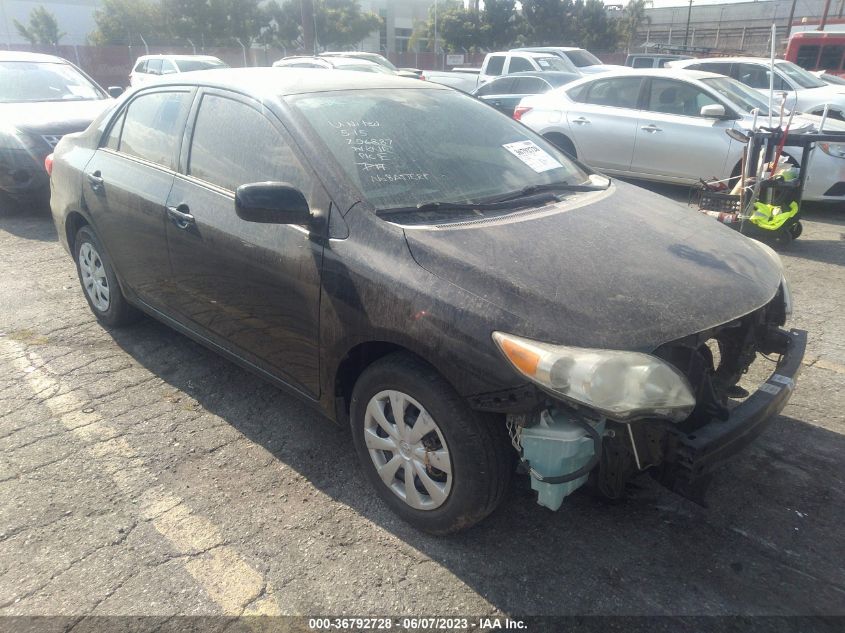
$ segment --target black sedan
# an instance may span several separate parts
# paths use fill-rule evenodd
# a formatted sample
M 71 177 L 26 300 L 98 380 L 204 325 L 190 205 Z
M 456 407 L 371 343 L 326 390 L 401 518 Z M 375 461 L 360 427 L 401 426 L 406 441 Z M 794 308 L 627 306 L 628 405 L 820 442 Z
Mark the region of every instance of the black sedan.
M 180 75 L 131 92 L 83 133 L 63 138 L 52 165 L 52 211 L 60 237 L 74 258 L 84 294 L 94 314 L 107 328 L 127 324 L 142 310 L 318 407 L 325 415 L 349 427 L 364 473 L 388 505 L 417 527 L 438 534 L 469 527 L 493 511 L 502 498 L 517 459 L 524 461 L 541 504 L 554 509 L 590 476 L 601 494 L 618 498 L 629 478 L 649 468 L 667 485 L 687 495 L 699 495 L 714 465 L 749 442 L 788 401 L 803 354 L 805 333 L 782 329 L 791 306 L 779 259 L 771 250 L 697 213 L 687 213 L 658 196 L 591 172 L 526 127 L 461 93 L 426 82 L 377 74 L 241 68 Z M 736 384 L 758 352 L 779 357 L 771 378 L 750 398 Z
M 0 51 L 0 199 L 0 204 L 23 206 L 45 203 L 49 195 L 49 183 L 43 161 L 64 134 L 83 131 L 101 113 L 113 103 L 111 97 L 77 67 L 63 59 L 54 56 L 12 51 Z
M 524 97 L 539 94 L 543 94 L 551 90 L 583 77 L 582 75 L 571 73 L 555 71 L 548 71 L 542 72 L 536 71 L 509 74 L 498 78 L 479 87 L 472 94 L 479 99 L 508 115 L 512 116 L 516 107 Z

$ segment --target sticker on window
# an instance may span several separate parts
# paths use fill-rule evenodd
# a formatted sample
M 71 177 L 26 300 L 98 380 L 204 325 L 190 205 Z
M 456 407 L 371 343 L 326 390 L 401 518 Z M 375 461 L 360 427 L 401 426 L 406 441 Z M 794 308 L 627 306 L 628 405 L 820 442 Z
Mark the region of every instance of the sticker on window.
M 562 165 L 549 154 L 532 141 L 528 140 L 504 144 L 503 147 L 536 172 L 539 173 L 562 167 Z

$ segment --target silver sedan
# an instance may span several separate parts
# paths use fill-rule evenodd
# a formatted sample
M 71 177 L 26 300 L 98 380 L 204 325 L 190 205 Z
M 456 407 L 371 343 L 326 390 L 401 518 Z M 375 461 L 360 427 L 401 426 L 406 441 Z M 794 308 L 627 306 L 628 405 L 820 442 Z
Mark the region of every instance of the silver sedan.
M 680 184 L 695 184 L 701 179 L 726 179 L 739 174 L 743 145 L 726 134 L 726 130 L 733 128 L 747 133 L 752 127 L 752 110 L 758 109 L 762 125 L 768 120 L 767 103 L 757 92 L 734 80 L 714 73 L 669 69 L 657 69 L 603 74 L 583 79 L 545 94 L 524 98 L 516 110 L 515 117 L 584 162 L 606 173 Z M 845 144 L 820 144 L 812 154 L 805 184 L 804 199 L 845 205 Z M 791 132 L 817 131 L 819 116 L 795 115 Z M 845 131 L 845 123 L 829 119 L 824 131 Z M 785 152 L 797 164 L 801 157 L 800 149 L 787 147 Z

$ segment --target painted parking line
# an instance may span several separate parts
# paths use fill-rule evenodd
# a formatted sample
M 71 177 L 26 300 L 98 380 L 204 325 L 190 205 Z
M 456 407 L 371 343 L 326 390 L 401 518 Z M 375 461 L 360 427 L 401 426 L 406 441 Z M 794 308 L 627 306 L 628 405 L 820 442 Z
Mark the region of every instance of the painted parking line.
M 108 473 L 121 491 L 136 496 L 139 489 L 143 491 L 137 501 L 136 510 L 142 519 L 150 522 L 180 555 L 187 571 L 219 607 L 224 615 L 295 615 L 295 609 L 289 604 L 283 610 L 279 597 L 260 572 L 253 568 L 231 547 L 226 544 L 223 534 L 211 521 L 193 511 L 183 498 L 166 489 L 144 465 L 143 460 L 118 429 L 105 422 L 95 410 L 73 392 L 50 396 L 61 392 L 61 381 L 49 373 L 44 359 L 21 343 L 0 337 L 0 355 L 10 361 L 19 380 L 25 381 L 35 394 L 45 394 L 40 402 L 76 438 L 82 442 L 97 461 L 101 471 Z

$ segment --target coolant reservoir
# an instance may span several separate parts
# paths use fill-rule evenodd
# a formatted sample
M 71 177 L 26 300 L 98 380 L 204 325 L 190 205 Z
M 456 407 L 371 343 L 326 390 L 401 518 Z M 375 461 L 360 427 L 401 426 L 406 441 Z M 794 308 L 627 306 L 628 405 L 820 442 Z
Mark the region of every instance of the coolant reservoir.
M 541 414 L 539 423 L 531 427 L 523 428 L 521 432 L 521 442 L 523 450 L 523 457 L 528 460 L 532 468 L 545 477 L 556 477 L 573 473 L 585 465 L 594 456 L 594 445 L 593 440 L 582 427 L 562 412 L 546 410 Z M 557 484 L 543 483 L 531 475 L 531 487 L 538 492 L 538 503 L 552 510 L 558 510 L 564 498 L 587 482 L 587 474 L 573 481 Z M 592 425 L 600 435 L 604 432 L 605 423 L 603 419 Z

